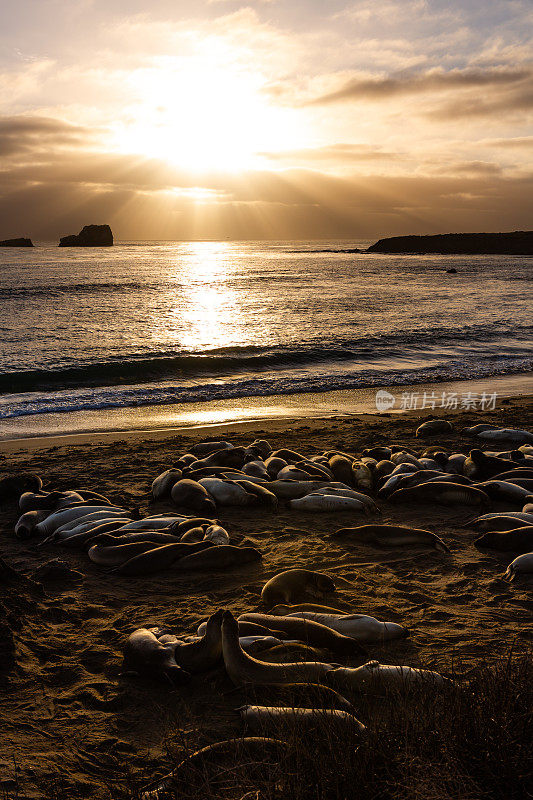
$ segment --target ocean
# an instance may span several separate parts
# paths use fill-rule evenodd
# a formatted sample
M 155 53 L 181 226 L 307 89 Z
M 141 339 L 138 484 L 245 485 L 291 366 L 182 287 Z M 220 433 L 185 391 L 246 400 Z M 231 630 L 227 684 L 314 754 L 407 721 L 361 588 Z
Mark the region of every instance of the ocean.
M 370 245 L 369 241 L 341 241 L 329 242 L 120 242 L 110 249 L 60 248 L 54 243 L 40 243 L 33 249 L 0 249 L 0 436 L 8 436 L 14 422 L 30 431 L 37 418 L 49 415 L 64 420 L 64 430 L 72 430 L 73 413 L 136 408 L 277 396 L 479 379 L 530 371 L 533 364 L 533 321 L 531 313 L 533 258 L 497 256 L 386 255 L 342 252 Z

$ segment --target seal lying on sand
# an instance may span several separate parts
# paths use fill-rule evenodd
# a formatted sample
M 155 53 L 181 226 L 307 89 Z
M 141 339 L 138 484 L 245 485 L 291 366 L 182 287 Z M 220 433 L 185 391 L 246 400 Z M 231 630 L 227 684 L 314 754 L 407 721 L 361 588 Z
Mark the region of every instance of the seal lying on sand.
M 222 623 L 222 645 L 225 668 L 230 678 L 235 685 L 250 684 L 294 683 L 309 682 L 317 683 L 322 681 L 327 673 L 333 669 L 332 664 L 317 662 L 303 662 L 276 664 L 260 661 L 246 654 L 242 649 L 239 642 L 238 622 L 229 611 L 224 611 Z
M 146 575 L 153 574 L 166 569 L 175 568 L 175 563 L 186 556 L 189 556 L 203 550 L 216 547 L 212 542 L 201 541 L 197 543 L 178 543 L 159 546 L 155 545 L 154 548 L 139 554 L 118 566 L 115 571 L 121 575 L 129 576 Z
M 475 545 L 480 548 L 485 548 L 505 552 L 513 552 L 521 554 L 528 553 L 533 551 L 533 526 L 529 527 L 517 528 L 501 532 L 491 531 L 485 534 L 474 541 Z
M 371 616 L 360 614 L 335 614 L 307 611 L 290 612 L 287 616 L 314 621 L 344 635 L 361 642 L 376 643 L 403 638 L 409 636 L 409 630 L 400 625 L 392 622 L 381 622 Z
M 174 565 L 173 569 L 177 572 L 208 571 L 219 571 L 225 568 L 244 565 L 261 560 L 262 556 L 261 552 L 255 548 L 251 547 L 238 547 L 230 545 L 220 545 L 212 548 L 203 552 L 197 552 L 182 558 Z
M 298 599 L 304 595 L 323 597 L 327 594 L 335 592 L 335 584 L 332 578 L 326 574 L 303 569 L 292 569 L 278 574 L 270 579 L 264 586 L 261 593 L 261 600 L 269 607 L 281 602 L 288 603 Z
M 124 671 L 147 675 L 157 679 L 167 679 L 177 686 L 189 680 L 190 674 L 177 665 L 174 656 L 174 648 L 171 644 L 166 646 L 160 643 L 152 630 L 141 627 L 131 634 L 124 649 Z
M 220 609 L 209 617 L 207 621 L 204 635 L 197 640 L 189 643 L 184 643 L 171 636 L 164 635 L 158 640 L 163 644 L 174 643 L 174 659 L 179 666 L 191 673 L 195 673 L 207 671 L 215 667 L 222 658 L 222 643 L 221 624 L 224 611 Z
M 333 727 L 347 733 L 362 733 L 367 729 L 354 715 L 346 711 L 326 709 L 291 708 L 246 705 L 236 710 L 238 710 L 246 727 L 252 731 L 259 732 L 266 732 L 289 726 L 298 730 L 303 729 L 315 729 L 326 725 L 328 730 Z
M 366 656 L 366 651 L 359 643 L 349 636 L 344 635 L 329 627 L 311 619 L 294 616 L 276 616 L 249 612 L 241 615 L 238 620 L 256 623 L 271 630 L 280 630 L 288 634 L 292 638 L 318 648 L 325 648 L 332 652 L 339 654 Z
M 453 432 L 453 427 L 451 423 L 444 419 L 433 419 L 421 424 L 416 431 L 416 437 L 426 437 Z
M 216 505 L 206 488 L 196 481 L 185 478 L 174 483 L 171 489 L 171 497 L 174 503 L 178 506 L 182 506 L 189 507 L 200 513 L 211 513 L 216 511 Z
M 515 580 L 517 576 L 526 576 L 530 577 L 533 576 L 533 551 L 519 556 L 509 565 L 504 575 L 504 579 L 511 581 Z
M 394 491 L 389 497 L 389 501 L 393 503 L 436 503 L 448 506 L 468 505 L 490 506 L 490 499 L 486 493 L 471 486 L 444 482 L 428 482 L 419 485 Z
M 385 525 L 366 525 L 353 528 L 342 528 L 331 534 L 331 539 L 348 539 L 352 542 L 380 546 L 424 546 L 432 547 L 443 552 L 450 552 L 446 544 L 437 536 L 430 531 L 399 526 Z
M 404 666 L 388 665 L 383 665 L 376 661 L 370 661 L 357 668 L 336 668 L 327 674 L 327 683 L 337 688 L 357 692 L 361 691 L 370 692 L 382 692 L 420 689 L 424 684 L 432 688 L 442 688 L 453 685 L 452 681 L 436 672 Z

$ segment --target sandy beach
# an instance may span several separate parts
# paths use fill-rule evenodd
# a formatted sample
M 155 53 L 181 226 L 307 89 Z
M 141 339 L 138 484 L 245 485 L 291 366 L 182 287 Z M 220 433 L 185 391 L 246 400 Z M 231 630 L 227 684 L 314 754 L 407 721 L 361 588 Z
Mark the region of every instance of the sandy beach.
M 266 580 L 283 569 L 301 566 L 330 573 L 338 582 L 336 605 L 408 626 L 411 638 L 368 647 L 369 656 L 384 663 L 418 665 L 464 676 L 510 651 L 525 652 L 531 644 L 531 585 L 502 581 L 509 556 L 479 551 L 472 543 L 477 534 L 464 525 L 474 514 L 467 508 L 395 506 L 379 501 L 382 522 L 426 528 L 444 539 L 451 551 L 381 549 L 332 543 L 326 536 L 340 527 L 356 524 L 353 513 L 302 514 L 281 506 L 278 513 L 256 508 L 221 509 L 219 518 L 236 544 L 246 539 L 262 550 L 263 562 L 213 575 L 198 573 L 190 578 L 167 571 L 145 578 L 126 578 L 106 573 L 88 560 L 85 553 L 14 538 L 13 527 L 18 515 L 14 504 L 0 507 L 1 557 L 17 574 L 4 574 L 2 633 L 5 645 L 10 631 L 15 644 L 15 664 L 1 672 L 5 692 L 0 713 L 3 732 L 0 763 L 3 789 L 20 798 L 47 797 L 55 784 L 72 797 L 109 798 L 109 783 L 149 780 L 172 767 L 164 742 L 179 730 L 181 746 L 195 748 L 239 732 L 240 726 L 233 709 L 243 704 L 243 696 L 233 690 L 223 668 L 194 678 L 183 690 L 120 675 L 123 643 L 134 628 L 153 624 L 167 626 L 177 634 L 194 633 L 199 622 L 219 607 L 229 608 L 236 614 L 260 608 L 260 590 Z M 0 445 L 0 472 L 31 471 L 41 475 L 46 489 L 85 488 L 103 493 L 115 502 L 148 513 L 149 489 L 153 478 L 198 440 L 220 437 L 240 445 L 265 437 L 273 447 L 290 447 L 308 456 L 332 447 L 356 453 L 375 444 L 402 444 L 420 451 L 437 442 L 451 452 L 468 452 L 474 442 L 458 432 L 481 421 L 509 427 L 533 428 L 533 398 L 510 398 L 494 411 L 445 414 L 454 424 L 454 433 L 423 442 L 413 435 L 418 424 L 436 413 L 376 414 L 264 421 L 172 432 L 121 432 L 115 435 L 6 441 Z M 42 562 L 60 556 L 82 574 L 78 580 L 39 585 L 26 580 Z

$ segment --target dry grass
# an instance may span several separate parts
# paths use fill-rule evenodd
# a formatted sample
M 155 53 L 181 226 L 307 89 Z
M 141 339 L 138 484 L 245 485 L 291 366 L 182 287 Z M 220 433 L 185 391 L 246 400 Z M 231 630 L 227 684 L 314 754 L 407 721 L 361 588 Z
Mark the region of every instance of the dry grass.
M 461 687 L 437 693 L 431 691 L 403 696 L 354 698 L 357 716 L 368 726 L 367 735 L 361 740 L 319 723 L 316 732 L 281 729 L 279 735 L 286 743 L 282 758 L 265 750 L 264 757 L 241 753 L 238 757 L 203 761 L 181 767 L 168 797 L 183 800 L 407 800 L 525 800 L 533 797 L 533 657 L 511 654 L 494 665 L 480 667 Z M 115 800 L 138 800 L 148 776 L 133 776 L 117 765 L 117 774 L 108 784 L 108 798 Z M 189 737 L 176 732 L 167 743 L 171 763 L 178 764 L 194 752 Z M 68 797 L 57 780 L 42 790 L 45 800 L 64 800 Z M 16 793 L 5 795 L 10 800 L 17 798 Z

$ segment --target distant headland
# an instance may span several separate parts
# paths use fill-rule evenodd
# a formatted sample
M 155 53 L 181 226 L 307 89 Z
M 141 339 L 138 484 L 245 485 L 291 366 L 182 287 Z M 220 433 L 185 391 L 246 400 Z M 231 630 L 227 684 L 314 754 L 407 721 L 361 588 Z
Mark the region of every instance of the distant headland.
M 0 247 L 32 247 L 34 246 L 30 238 L 16 238 L 14 239 L 0 240 Z
M 437 235 L 407 236 L 399 236 L 381 239 L 369 247 L 366 252 L 390 254 L 399 253 L 426 254 L 471 254 L 533 255 L 533 231 L 518 231 L 506 233 L 457 233 Z
M 59 246 L 62 247 L 72 246 L 77 247 L 90 247 L 113 246 L 113 235 L 109 225 L 105 224 L 103 225 L 86 225 L 79 234 L 74 235 L 70 235 L 60 238 Z

